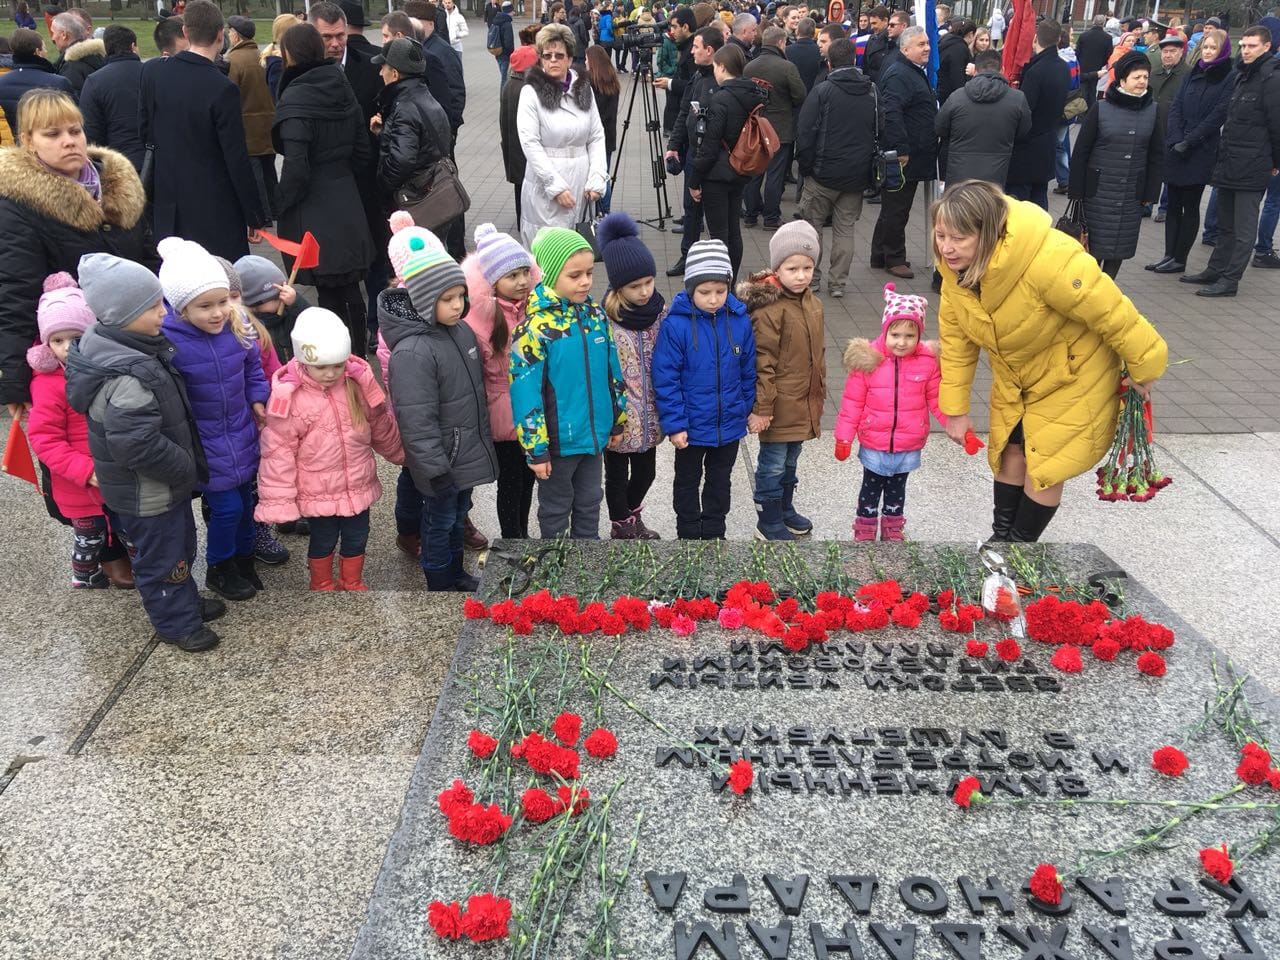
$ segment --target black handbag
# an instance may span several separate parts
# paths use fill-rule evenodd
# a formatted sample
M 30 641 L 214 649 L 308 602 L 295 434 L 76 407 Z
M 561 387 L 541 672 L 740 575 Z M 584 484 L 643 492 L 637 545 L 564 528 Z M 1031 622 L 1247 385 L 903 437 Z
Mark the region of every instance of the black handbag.
M 1059 218 L 1056 224 L 1056 228 L 1079 242 L 1086 252 L 1089 248 L 1088 239 L 1088 230 L 1085 221 L 1083 201 L 1078 200 L 1070 200 L 1063 216 Z
M 153 199 L 154 195 L 155 151 L 155 145 L 147 143 L 144 149 L 144 156 L 140 174 L 140 178 L 145 194 L 149 201 Z
M 468 212 L 471 204 L 470 197 L 461 183 L 454 163 L 447 158 L 442 158 L 426 169 L 415 174 L 402 186 L 395 191 L 395 201 L 398 209 L 403 209 L 411 215 L 415 224 L 433 231 Z
M 595 262 L 602 262 L 602 254 L 596 238 L 596 229 L 601 218 L 598 214 L 595 201 L 585 200 L 575 230 L 590 244 L 594 257 Z

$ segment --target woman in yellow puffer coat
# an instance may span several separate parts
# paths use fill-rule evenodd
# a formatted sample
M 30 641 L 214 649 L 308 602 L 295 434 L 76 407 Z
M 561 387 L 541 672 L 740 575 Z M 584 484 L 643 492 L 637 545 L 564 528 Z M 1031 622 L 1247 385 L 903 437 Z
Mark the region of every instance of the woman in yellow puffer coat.
M 1055 229 L 1049 214 L 1034 204 L 1013 200 L 989 183 L 972 180 L 949 186 L 933 209 L 934 251 L 943 280 L 939 316 L 941 343 L 941 383 L 938 406 L 948 416 L 947 435 L 960 444 L 970 427 L 970 393 L 981 349 L 986 349 L 992 372 L 988 456 L 994 475 L 993 540 L 1036 541 L 1044 531 L 1060 504 L 1064 481 L 1094 468 L 1113 442 L 1119 411 L 1118 389 L 1125 374 L 1142 396 L 1167 367 L 1167 345 L 1154 328 L 1075 240 Z

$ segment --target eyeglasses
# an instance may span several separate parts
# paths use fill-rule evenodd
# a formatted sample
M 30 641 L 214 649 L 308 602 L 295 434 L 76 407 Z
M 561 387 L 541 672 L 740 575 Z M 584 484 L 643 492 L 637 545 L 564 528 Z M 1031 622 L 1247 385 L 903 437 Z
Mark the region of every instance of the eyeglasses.
M 557 61 L 570 59 L 568 53 L 558 52 L 547 52 L 542 54 L 540 58 L 545 61 Z

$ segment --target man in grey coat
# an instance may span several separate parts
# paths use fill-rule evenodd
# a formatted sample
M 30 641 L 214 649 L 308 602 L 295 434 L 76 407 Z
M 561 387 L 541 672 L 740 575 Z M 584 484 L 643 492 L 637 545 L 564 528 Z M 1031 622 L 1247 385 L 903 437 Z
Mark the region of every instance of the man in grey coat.
M 791 164 L 795 134 L 795 113 L 805 100 L 806 90 L 797 67 L 785 57 L 786 31 L 778 27 L 768 27 L 763 32 L 760 51 L 747 65 L 743 72 L 743 78 L 766 81 L 772 88 L 763 112 L 774 128 L 780 144 L 765 173 L 749 181 L 745 189 L 743 226 L 755 227 L 763 213 L 764 229 L 774 231 L 781 225 L 781 201 L 786 173 Z
M 975 57 L 974 64 L 977 74 L 946 100 L 935 119 L 935 131 L 944 148 L 945 164 L 942 176 L 949 184 L 969 179 L 979 179 L 1003 185 L 1007 175 L 1014 141 L 1027 135 L 1031 125 L 1031 114 L 1024 93 L 1011 88 L 1001 71 L 1001 53 L 987 49 Z

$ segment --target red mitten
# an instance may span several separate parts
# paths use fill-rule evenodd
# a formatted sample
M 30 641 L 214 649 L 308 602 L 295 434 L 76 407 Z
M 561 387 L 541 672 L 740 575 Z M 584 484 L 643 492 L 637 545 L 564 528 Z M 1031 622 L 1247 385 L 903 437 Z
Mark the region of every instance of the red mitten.
M 967 455 L 974 455 L 981 449 L 985 447 L 985 443 L 971 430 L 966 432 L 964 439 L 964 449 Z
M 852 444 L 848 442 L 837 440 L 835 446 L 835 458 L 839 461 L 845 461 L 850 455 L 852 448 Z

